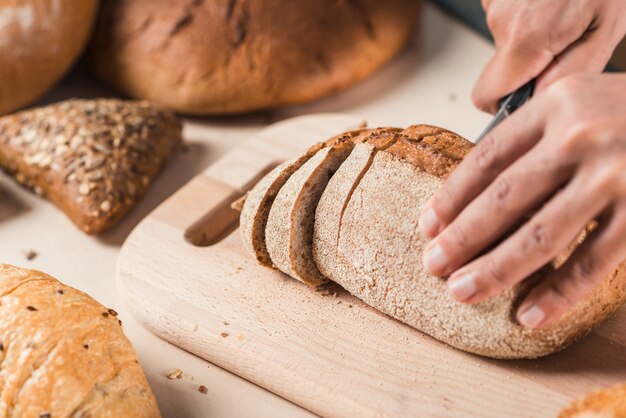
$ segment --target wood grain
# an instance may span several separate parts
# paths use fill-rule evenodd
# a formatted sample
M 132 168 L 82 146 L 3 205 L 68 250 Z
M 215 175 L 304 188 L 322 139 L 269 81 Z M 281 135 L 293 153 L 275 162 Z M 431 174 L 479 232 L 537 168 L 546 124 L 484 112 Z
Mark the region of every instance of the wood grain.
M 340 115 L 313 115 L 286 121 L 269 128 L 209 168 L 159 207 L 134 230 L 122 249 L 117 268 L 119 289 L 134 314 L 145 327 L 170 342 L 235 373 L 318 414 L 333 417 L 475 416 L 480 417 L 506 416 L 515 417 L 555 416 L 571 400 L 591 390 L 626 380 L 626 342 L 622 334 L 626 323 L 626 309 L 622 308 L 617 315 L 573 347 L 549 357 L 533 361 L 500 361 L 482 358 L 453 349 L 368 307 L 334 284 L 324 292 L 314 291 L 278 272 L 258 266 L 245 254 L 237 231 L 231 232 L 222 240 L 218 239 L 233 228 L 237 216 L 229 207 L 230 201 L 243 193 L 265 172 L 278 163 L 301 152 L 313 143 L 359 124 L 358 119 Z

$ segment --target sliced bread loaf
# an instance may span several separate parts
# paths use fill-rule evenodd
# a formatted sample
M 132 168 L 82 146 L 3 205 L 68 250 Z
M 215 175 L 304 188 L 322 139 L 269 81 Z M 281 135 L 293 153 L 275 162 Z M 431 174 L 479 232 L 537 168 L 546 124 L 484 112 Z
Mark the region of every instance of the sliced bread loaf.
M 360 134 L 337 141 L 333 144 L 320 150 L 297 170 L 285 183 L 278 193 L 270 209 L 265 232 L 266 246 L 272 262 L 279 270 L 311 286 L 316 286 L 326 282 L 326 278 L 320 273 L 313 260 L 312 251 L 313 230 L 316 206 L 330 178 L 348 156 L 356 144 L 364 141 L 370 136 L 370 131 L 362 131 Z
M 617 269 L 592 293 L 572 310 L 554 323 L 542 329 L 524 328 L 515 321 L 515 310 L 521 298 L 547 273 L 547 268 L 506 291 L 483 302 L 471 305 L 458 302 L 447 292 L 445 280 L 428 274 L 422 263 L 422 254 L 427 241 L 418 228 L 419 215 L 422 208 L 440 185 L 445 177 L 471 148 L 471 144 L 457 135 L 441 129 L 423 126 L 416 126 L 405 130 L 397 142 L 387 149 L 376 154 L 370 167 L 354 190 L 344 212 L 340 227 L 337 249 L 338 263 L 346 263 L 352 270 L 348 275 L 339 270 L 334 275 L 332 269 L 324 270 L 330 279 L 338 283 L 363 301 L 389 315 L 457 348 L 482 355 L 499 358 L 530 358 L 542 356 L 559 350 L 586 333 L 595 325 L 612 313 L 623 303 L 625 296 L 622 291 L 626 283 L 626 269 Z
M 342 216 L 346 206 L 354 190 L 370 166 L 376 153 L 380 150 L 388 148 L 395 142 L 401 130 L 396 128 L 384 128 L 373 131 L 365 142 L 358 144 L 332 177 L 322 194 L 316 209 L 312 245 L 312 252 L 315 263 L 322 274 L 327 277 L 332 277 L 348 275 L 353 271 L 350 264 L 338 258 L 337 253 L 337 247 Z
M 261 179 L 246 196 L 242 207 L 240 219 L 240 229 L 244 246 L 249 253 L 262 265 L 273 267 L 265 242 L 265 231 L 270 209 L 279 191 L 291 176 L 297 170 L 322 148 L 336 144 L 360 134 L 364 130 L 358 130 L 344 133 L 312 146 L 304 155 L 296 159 L 282 163 L 276 167 Z

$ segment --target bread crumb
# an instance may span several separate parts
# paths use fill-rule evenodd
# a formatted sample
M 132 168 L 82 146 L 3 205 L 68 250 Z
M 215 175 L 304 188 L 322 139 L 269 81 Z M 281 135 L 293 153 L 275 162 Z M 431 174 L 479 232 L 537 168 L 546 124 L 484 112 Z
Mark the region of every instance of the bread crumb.
M 223 321 L 223 323 L 226 327 L 227 326 L 231 324 L 227 321 Z
M 229 336 L 229 333 L 223 331 L 223 332 L 220 333 L 221 337 L 225 338 Z
M 207 394 L 208 393 L 208 389 L 205 385 L 201 385 L 198 387 L 198 391 L 203 394 Z
M 31 250 L 24 251 L 24 254 L 27 260 L 30 261 L 34 260 L 38 255 L 39 254 L 35 251 L 31 249 Z
M 180 369 L 171 369 L 166 375 L 167 378 L 171 380 L 177 379 L 181 379 L 183 375 L 183 371 Z

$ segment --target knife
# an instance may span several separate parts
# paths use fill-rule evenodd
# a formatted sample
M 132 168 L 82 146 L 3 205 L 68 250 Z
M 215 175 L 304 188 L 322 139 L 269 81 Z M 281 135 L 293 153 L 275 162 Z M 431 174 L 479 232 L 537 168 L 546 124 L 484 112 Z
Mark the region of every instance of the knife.
M 530 99 L 534 91 L 535 83 L 535 79 L 532 79 L 514 92 L 500 100 L 500 108 L 492 120 L 475 141 L 474 143 L 477 144 L 484 139 L 484 137 L 500 123 L 509 116 Z

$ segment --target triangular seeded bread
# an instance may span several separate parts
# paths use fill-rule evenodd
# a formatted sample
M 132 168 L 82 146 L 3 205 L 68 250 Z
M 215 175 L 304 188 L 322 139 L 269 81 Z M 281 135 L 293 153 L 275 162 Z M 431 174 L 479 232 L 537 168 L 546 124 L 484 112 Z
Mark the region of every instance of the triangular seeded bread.
M 152 181 L 181 142 L 182 125 L 174 113 L 156 104 L 145 101 L 129 101 L 113 99 L 79 100 L 75 99 L 18 113 L 0 118 L 0 168 L 15 176 L 16 180 L 52 201 L 58 207 L 82 230 L 90 234 L 98 234 L 113 226 L 131 210 L 146 191 Z

